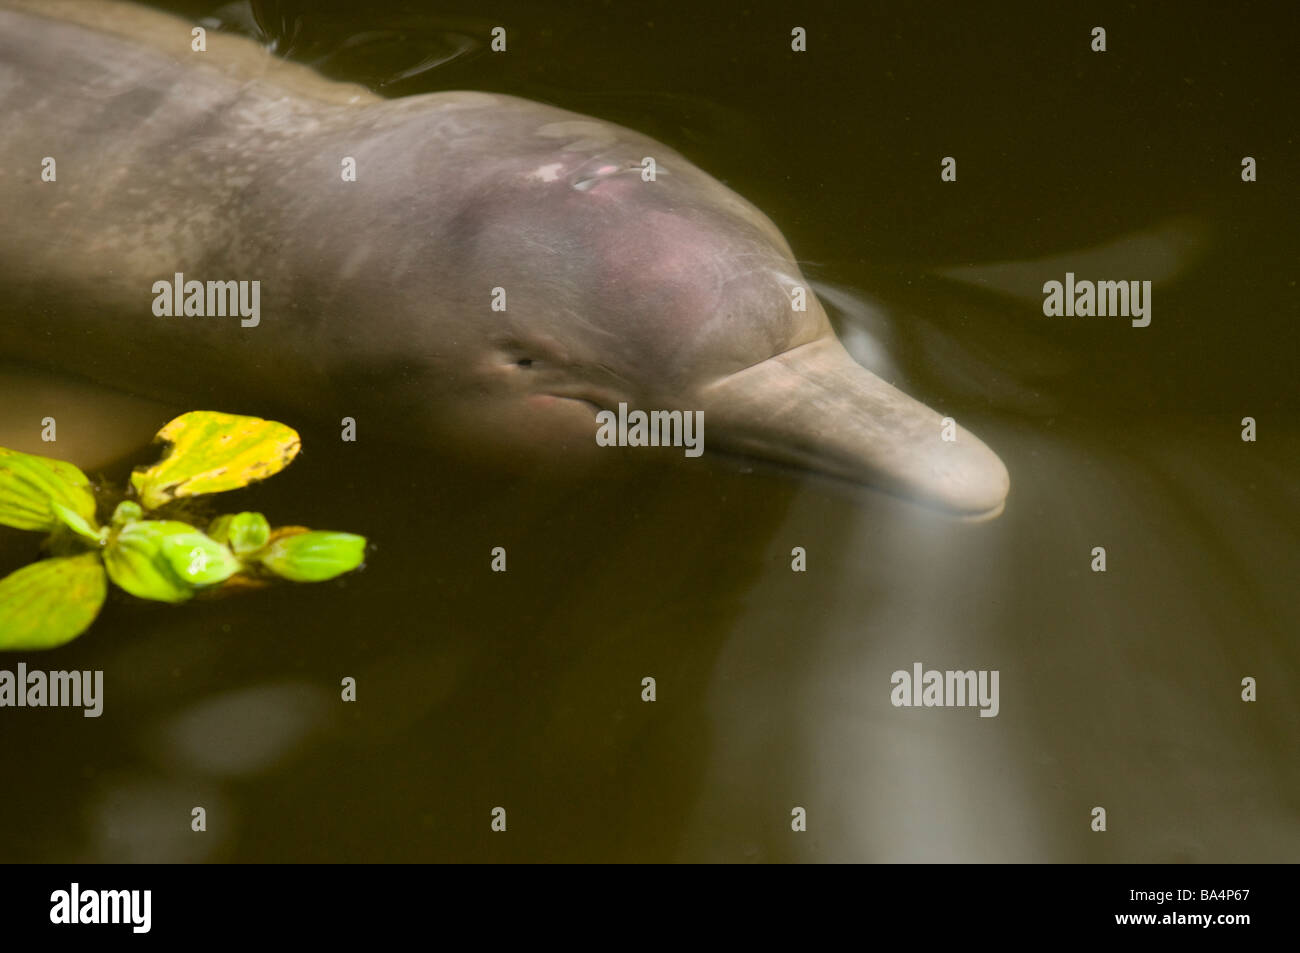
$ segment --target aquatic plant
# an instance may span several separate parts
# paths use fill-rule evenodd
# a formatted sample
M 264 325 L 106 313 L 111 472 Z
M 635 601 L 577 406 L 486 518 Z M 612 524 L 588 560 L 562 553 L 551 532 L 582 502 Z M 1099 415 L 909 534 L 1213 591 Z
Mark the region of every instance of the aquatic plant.
M 296 525 L 272 529 L 264 514 L 252 512 L 220 515 L 203 531 L 181 520 L 149 518 L 153 512 L 177 500 L 241 488 L 279 473 L 297 457 L 301 443 L 298 433 L 284 424 L 252 417 L 200 411 L 185 414 L 169 422 L 154 438 L 172 447 L 160 462 L 131 473 L 129 497 L 118 504 L 106 525 L 97 522 L 97 502 L 89 478 L 71 463 L 0 448 L 0 523 L 17 529 L 49 533 L 45 548 L 54 554 L 0 579 L 0 650 L 39 649 L 60 646 L 81 634 L 94 622 L 107 596 L 108 580 L 137 598 L 174 603 L 184 602 L 205 591 L 279 577 L 296 582 L 319 582 L 356 569 L 363 563 L 366 538 L 349 533 L 314 531 Z

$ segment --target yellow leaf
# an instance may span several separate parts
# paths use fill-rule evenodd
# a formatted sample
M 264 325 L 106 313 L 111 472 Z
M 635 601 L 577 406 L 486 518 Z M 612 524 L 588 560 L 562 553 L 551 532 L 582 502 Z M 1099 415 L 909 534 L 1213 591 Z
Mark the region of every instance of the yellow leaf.
M 159 432 L 156 439 L 172 444 L 171 452 L 158 464 L 132 474 L 132 483 L 146 509 L 156 509 L 177 498 L 234 490 L 267 478 L 281 471 L 295 458 L 300 448 L 300 437 L 292 428 L 274 421 L 215 412 L 195 411 L 176 418 Z

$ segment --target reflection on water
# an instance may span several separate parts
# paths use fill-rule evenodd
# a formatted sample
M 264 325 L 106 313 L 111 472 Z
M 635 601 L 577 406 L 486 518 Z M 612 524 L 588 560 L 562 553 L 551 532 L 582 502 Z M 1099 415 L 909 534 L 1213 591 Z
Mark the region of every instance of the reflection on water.
M 824 860 L 1290 860 L 1300 851 L 1295 575 L 1300 559 L 1295 390 L 1294 234 L 1266 198 L 1204 185 L 1204 156 L 1159 150 L 1122 178 L 1091 139 L 1069 175 L 1006 155 L 1015 130 L 964 120 L 953 105 L 924 105 L 925 65 L 1010 43 L 1023 70 L 1058 74 L 1005 36 L 953 47 L 933 18 L 893 12 L 902 49 L 883 48 L 854 88 L 820 60 L 803 78 L 759 79 L 747 93 L 718 78 L 716 111 L 747 127 L 728 142 L 684 118 L 673 143 L 761 204 L 786 231 L 860 359 L 980 434 L 1007 462 L 1014 488 L 1004 516 L 986 524 L 962 524 L 886 497 L 710 462 L 612 470 L 577 485 L 510 479 L 404 449 L 338 444 L 333 433 L 302 425 L 306 453 L 285 475 L 231 499 L 298 524 L 354 528 L 378 543 L 364 573 L 309 590 L 285 588 L 176 608 L 115 600 L 85 638 L 39 659 L 42 668 L 104 668 L 107 703 L 98 721 L 68 711 L 10 710 L 3 714 L 8 792 L 0 855 L 13 860 L 553 859 Z M 1114 322 L 1052 324 L 1026 287 L 1099 254 L 1116 276 L 1160 279 L 1151 329 Z M 548 98 L 672 138 L 672 96 L 646 97 L 637 116 L 564 68 L 543 78 L 523 51 L 511 80 L 480 56 L 456 59 L 456 82 Z M 1000 670 L 1001 714 L 891 707 L 890 673 L 921 661 L 926 667 Z M 885 153 L 948 153 L 907 138 L 945 123 L 963 157 L 961 195 L 943 200 Z M 1186 96 L 1220 142 L 1242 132 L 1242 118 L 1212 111 L 1215 66 L 1186 91 L 1138 81 L 1137 113 L 1169 119 Z M 133 446 L 159 426 L 158 408 L 114 408 L 118 446 Z M 647 35 L 610 28 L 590 59 L 609 66 L 612 45 L 640 64 Z M 1083 110 L 1097 109 L 1127 80 L 1104 77 L 1071 89 Z M 1076 126 L 1030 103 L 1037 141 L 1054 142 Z M 797 102 L 810 132 L 791 142 L 777 133 Z M 1019 87 L 985 77 L 976 92 L 1014 104 Z M 888 84 L 894 103 L 860 102 L 863 83 Z M 31 556 L 3 533 L 4 571 Z M 1260 702 L 1239 701 L 1241 677 L 1259 678 Z M 1239 419 L 1260 418 L 1260 441 L 1242 443 Z M 508 808 L 508 834 L 490 833 L 490 809 Z M 507 547 L 508 573 L 489 572 L 491 547 Z M 1108 834 L 1088 830 L 1093 806 L 1107 807 Z M 793 806 L 808 809 L 808 833 L 790 832 Z M 1089 571 L 1092 547 L 1107 547 L 1107 573 Z M 357 703 L 338 700 L 343 677 L 357 678 Z M 191 808 L 206 807 L 207 832 L 190 833 Z M 808 572 L 790 572 L 791 548 L 807 549 Z M 593 30 L 556 18 L 556 38 Z M 643 677 L 657 679 L 657 702 L 640 701 Z M 1007 167 L 979 168 L 982 154 L 1003 154 Z M 1131 14 L 1119 22 L 1140 35 L 1149 25 Z M 972 271 L 985 261 L 1034 263 Z M 1065 29 L 1032 20 L 1025 31 Z
M 1297 676 L 1294 644 L 1295 496 L 1285 466 L 1297 450 L 1296 434 L 1284 435 L 1285 447 L 1261 454 L 1224 452 L 1234 420 L 1177 420 L 1124 433 L 1093 427 L 989 431 L 1017 479 L 1016 502 L 997 523 L 965 530 L 926 525 L 899 510 L 880 518 L 806 492 L 791 507 L 784 534 L 837 523 L 836 570 L 801 578 L 773 574 L 779 589 L 743 615 L 719 663 L 712 713 L 727 744 L 709 772 L 718 787 L 699 803 L 689 837 L 701 858 L 722 859 L 744 844 L 754 858 L 925 860 L 1287 860 L 1300 842 L 1294 799 L 1299 711 L 1290 688 Z M 938 667 L 1001 669 L 1002 713 L 989 722 L 967 711 L 893 709 L 886 692 L 889 674 L 918 660 Z M 823 825 L 792 841 L 770 826 L 782 803 L 811 801 Z M 1239 701 L 1240 677 L 1262 671 L 1283 695 L 1266 709 Z M 1095 837 L 1085 823 L 1094 804 L 1107 806 L 1113 838 Z M 1106 575 L 1090 573 L 1088 553 L 1104 543 L 1110 560 Z M 1273 522 L 1261 512 L 1260 500 L 1293 515 L 1288 523 Z

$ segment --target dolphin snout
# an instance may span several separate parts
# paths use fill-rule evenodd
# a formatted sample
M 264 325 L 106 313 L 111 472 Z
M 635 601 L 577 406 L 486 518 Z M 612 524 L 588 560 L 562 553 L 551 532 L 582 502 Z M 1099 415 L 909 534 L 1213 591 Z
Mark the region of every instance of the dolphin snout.
M 949 428 L 945 441 L 944 417 L 858 365 L 834 336 L 824 336 L 722 378 L 703 389 L 702 401 L 710 427 L 710 444 L 734 452 L 791 465 L 890 492 L 966 518 L 995 516 L 1001 511 L 1009 488 L 1009 473 L 999 457 L 971 433 L 958 426 Z

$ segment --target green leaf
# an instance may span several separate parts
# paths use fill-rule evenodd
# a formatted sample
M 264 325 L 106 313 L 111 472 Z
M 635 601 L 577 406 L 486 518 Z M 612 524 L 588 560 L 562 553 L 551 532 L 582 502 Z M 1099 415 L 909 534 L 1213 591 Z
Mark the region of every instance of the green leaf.
M 95 619 L 105 599 L 107 587 L 104 570 L 98 553 L 87 553 L 77 556 L 43 560 L 23 568 L 0 580 L 0 650 L 43 649 L 57 647 L 80 635 Z
M 241 568 L 241 564 L 226 547 L 185 523 L 169 521 L 138 521 L 126 525 L 109 543 L 104 555 L 105 564 L 112 581 L 126 591 L 140 598 L 169 602 L 181 602 L 189 599 L 197 589 L 206 588 L 223 582 Z
M 26 530 L 53 531 L 61 522 L 50 504 L 58 503 L 87 523 L 94 525 L 95 501 L 88 478 L 76 467 L 66 462 L 0 448 L 0 524 Z
M 111 521 L 113 526 L 119 528 L 143 518 L 143 512 L 138 503 L 129 500 L 119 503 L 112 514 Z
M 211 523 L 208 529 L 208 535 L 219 542 L 227 543 L 237 556 L 246 556 L 263 548 L 270 538 L 270 525 L 261 513 L 245 512 L 237 514 L 220 516 Z
M 278 576 L 298 582 L 314 582 L 327 580 L 357 568 L 363 563 L 366 540 L 363 536 L 337 532 L 310 531 L 279 537 L 268 548 L 259 561 Z
M 98 544 L 103 542 L 107 534 L 107 530 L 99 530 L 81 516 L 60 503 L 51 501 L 51 508 L 58 519 L 80 536 Z
M 295 458 L 300 448 L 300 438 L 296 431 L 278 422 L 215 412 L 196 411 L 179 416 L 164 427 L 155 438 L 172 444 L 172 449 L 160 463 L 132 474 L 131 480 L 145 508 L 156 509 L 177 498 L 237 489 L 271 476 L 283 469 Z

